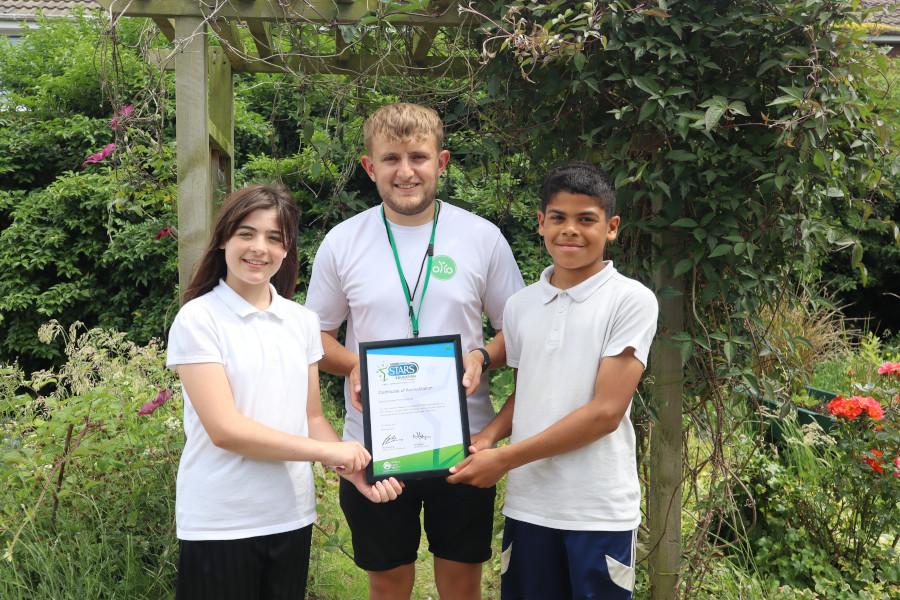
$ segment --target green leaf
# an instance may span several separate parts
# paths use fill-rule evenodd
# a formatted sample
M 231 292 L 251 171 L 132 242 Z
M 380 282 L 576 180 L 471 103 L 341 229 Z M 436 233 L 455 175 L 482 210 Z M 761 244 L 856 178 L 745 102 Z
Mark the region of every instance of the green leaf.
M 673 277 L 678 277 L 689 271 L 693 266 L 693 260 L 690 258 L 686 258 L 680 260 L 675 266 L 673 272 Z
M 861 263 L 864 252 L 862 244 L 857 241 L 853 246 L 851 257 L 851 266 L 858 267 Z
M 657 96 L 659 95 L 661 90 L 658 84 L 652 79 L 648 77 L 638 76 L 632 78 L 632 82 L 640 89 L 652 95 Z
M 799 101 L 792 96 L 788 95 L 780 96 L 771 102 L 766 105 L 769 106 L 774 106 L 786 104 L 793 104 Z
M 728 254 L 732 252 L 732 245 L 728 244 L 720 244 L 715 247 L 709 255 L 709 258 L 714 258 Z
M 736 100 L 730 103 L 727 108 L 732 112 L 746 117 L 750 116 L 745 104 L 743 101 Z
M 704 120 L 706 131 L 710 131 L 717 125 L 724 113 L 724 108 L 720 106 L 710 106 L 707 110 L 704 116 Z
M 657 111 L 658 102 L 652 99 L 648 99 L 648 100 L 644 102 L 639 113 L 638 124 L 642 122 L 653 115 Z
M 767 71 L 776 66 L 782 64 L 782 61 L 777 59 L 769 59 L 760 64 L 757 70 L 756 77 L 763 75 Z
M 573 57 L 573 62 L 576 70 L 580 73 L 582 72 L 586 62 L 586 56 L 581 52 L 576 52 Z
M 667 152 L 666 157 L 675 161 L 687 162 L 692 161 L 696 159 L 696 155 L 690 152 L 683 150 L 678 149 Z
M 828 197 L 840 198 L 844 197 L 843 191 L 838 188 L 834 187 L 828 187 L 826 193 Z
M 697 227 L 698 223 L 694 219 L 686 217 L 684 217 L 677 220 L 670 225 L 673 227 Z

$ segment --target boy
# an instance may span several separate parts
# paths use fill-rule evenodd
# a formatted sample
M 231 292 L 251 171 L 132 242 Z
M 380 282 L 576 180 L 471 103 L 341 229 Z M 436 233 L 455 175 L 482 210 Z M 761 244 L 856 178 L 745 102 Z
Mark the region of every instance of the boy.
M 360 388 L 358 342 L 460 333 L 465 354 L 463 383 L 469 394 L 468 413 L 473 445 L 483 447 L 477 432 L 494 417 L 486 384 L 479 386 L 483 370 L 505 363 L 501 318 L 507 298 L 525 286 L 509 246 L 496 226 L 460 208 L 435 200 L 438 182 L 451 156 L 443 146 L 443 124 L 435 111 L 415 104 L 399 103 L 380 107 L 363 125 L 367 152 L 361 164 L 376 186 L 383 203 L 354 216 L 329 231 L 315 257 L 306 304 L 320 315 L 324 353 L 320 369 L 347 377 L 345 388 L 346 419 L 343 438 L 363 441 L 363 426 L 358 397 Z M 369 572 L 370 599 L 409 598 L 412 592 L 420 534 L 420 512 L 424 509 L 424 525 L 434 560 L 435 582 L 442 600 L 476 600 L 481 597 L 481 564 L 491 556 L 494 489 L 450 485 L 442 478 L 408 481 L 402 495 L 389 505 L 372 503 L 353 487 L 341 484 L 340 503 L 351 529 L 355 563 Z M 482 315 L 486 314 L 498 332 L 493 342 L 483 349 Z M 336 341 L 337 329 L 347 321 L 345 345 Z M 431 276 L 422 271 L 431 263 Z
M 654 294 L 638 282 L 620 275 L 603 256 L 605 245 L 616 238 L 621 218 L 615 215 L 615 194 L 601 170 L 587 163 L 572 162 L 552 170 L 545 179 L 538 228 L 553 262 L 537 282 L 510 298 L 503 313 L 507 363 L 516 370 L 516 392 L 482 433 L 482 442 L 494 442 L 512 432 L 509 446 L 477 450 L 453 469 L 449 482 L 491 486 L 508 471 L 502 565 L 502 596 L 503 600 L 575 598 L 631 599 L 634 580 L 634 539 L 640 519 L 640 496 L 633 429 L 629 417 L 631 401 L 642 374 L 656 326 L 658 307 Z

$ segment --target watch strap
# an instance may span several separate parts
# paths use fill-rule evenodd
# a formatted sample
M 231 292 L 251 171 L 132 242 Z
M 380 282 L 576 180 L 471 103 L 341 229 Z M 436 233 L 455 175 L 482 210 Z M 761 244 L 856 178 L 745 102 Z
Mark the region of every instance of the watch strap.
M 482 362 L 482 369 L 487 370 L 490 365 L 491 361 L 490 355 L 486 349 L 482 347 L 479 347 L 474 350 L 481 353 L 483 357 Z

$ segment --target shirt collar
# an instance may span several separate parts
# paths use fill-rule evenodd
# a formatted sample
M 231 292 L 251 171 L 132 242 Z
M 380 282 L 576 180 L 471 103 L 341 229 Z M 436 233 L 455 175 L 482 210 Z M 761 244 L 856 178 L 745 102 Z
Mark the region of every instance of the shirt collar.
M 224 279 L 220 279 L 218 284 L 213 290 L 217 297 L 231 310 L 241 318 L 245 318 L 250 315 L 256 313 L 270 313 L 283 321 L 287 316 L 287 300 L 280 296 L 272 284 L 269 284 L 272 300 L 269 306 L 265 310 L 261 310 L 249 303 L 231 288 L 227 284 Z
M 565 290 L 560 289 L 554 286 L 550 282 L 550 278 L 553 272 L 553 265 L 547 267 L 541 274 L 539 281 L 543 302 L 548 303 L 557 297 L 560 293 L 564 292 L 568 295 L 576 302 L 582 302 L 588 298 L 598 289 L 613 277 L 616 271 L 611 260 L 605 262 L 605 267 L 600 271 L 577 285 Z

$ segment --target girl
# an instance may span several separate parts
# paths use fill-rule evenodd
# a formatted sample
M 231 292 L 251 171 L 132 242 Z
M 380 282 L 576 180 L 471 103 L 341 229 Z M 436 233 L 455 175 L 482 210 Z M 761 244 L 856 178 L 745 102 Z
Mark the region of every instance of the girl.
M 183 385 L 185 444 L 177 475 L 176 520 L 180 548 L 177 598 L 253 599 L 304 598 L 313 522 L 316 516 L 312 460 L 337 469 L 374 503 L 394 500 L 402 489 L 396 480 L 366 485 L 363 472 L 371 457 L 358 442 L 341 442 L 321 410 L 317 362 L 323 356 L 318 318 L 314 313 L 290 300 L 297 283 L 298 262 L 297 253 L 298 209 L 285 189 L 256 185 L 238 191 L 226 198 L 215 223 L 213 234 L 183 299 L 184 303 L 170 330 L 166 365 L 177 370 Z

